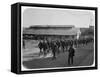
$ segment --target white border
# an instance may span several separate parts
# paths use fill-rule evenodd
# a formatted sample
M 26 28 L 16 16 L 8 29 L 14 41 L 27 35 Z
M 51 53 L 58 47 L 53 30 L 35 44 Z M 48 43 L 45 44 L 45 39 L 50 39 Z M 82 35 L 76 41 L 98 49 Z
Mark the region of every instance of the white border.
M 37 9 L 45 9 L 50 10 L 48 9 L 57 10 L 72 10 L 81 11 L 78 9 L 62 9 L 58 8 L 60 9 L 56 8 L 52 8 L 38 7 L 33 7 L 29 6 L 31 7 L 27 6 L 21 6 L 21 71 L 27 71 L 38 70 L 42 70 L 53 69 L 57 69 L 70 68 L 74 68 L 87 67 L 91 67 L 95 66 L 95 51 L 94 54 L 94 63 L 90 66 L 81 66 L 67 67 L 59 67 L 51 68 L 47 68 L 33 69 L 28 69 L 24 67 L 22 61 L 23 63 L 23 55 L 22 50 L 23 52 L 22 47 L 22 39 L 23 41 L 22 37 L 23 38 L 22 36 L 23 32 L 22 34 L 23 30 L 23 13 L 26 9 L 30 8 Z M 94 52 L 95 50 L 95 25 L 94 27 Z M 94 15 L 95 15 L 95 11 L 93 11 L 91 9 L 91 13 L 92 11 Z M 89 11 L 90 13 L 90 10 L 80 10 L 83 11 Z M 95 17 L 94 16 L 94 18 L 95 18 Z

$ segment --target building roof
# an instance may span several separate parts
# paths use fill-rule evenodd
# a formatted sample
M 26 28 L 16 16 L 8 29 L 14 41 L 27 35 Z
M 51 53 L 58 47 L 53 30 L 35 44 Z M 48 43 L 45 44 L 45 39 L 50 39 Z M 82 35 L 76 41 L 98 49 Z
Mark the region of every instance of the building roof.
M 65 29 L 66 28 L 67 29 L 76 27 L 73 25 L 51 25 L 53 26 L 49 25 L 34 25 L 29 27 L 30 29 L 34 28 L 32 29 L 60 29 L 58 28 Z
M 79 33 L 80 29 L 78 28 L 73 28 L 67 29 L 66 27 L 64 28 L 65 27 L 62 28 L 58 27 L 57 29 L 57 26 L 55 30 L 55 26 L 53 29 L 53 27 L 51 28 L 41 28 L 37 29 L 33 28 L 24 29 L 23 32 L 23 34 L 30 34 L 43 35 L 76 35 L 78 31 Z

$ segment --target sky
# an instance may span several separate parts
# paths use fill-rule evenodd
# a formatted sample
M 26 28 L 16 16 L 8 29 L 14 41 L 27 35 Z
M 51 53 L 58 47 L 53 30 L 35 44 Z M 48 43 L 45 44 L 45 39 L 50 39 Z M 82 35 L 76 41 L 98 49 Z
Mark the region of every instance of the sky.
M 59 27 L 64 26 L 64 28 L 66 24 L 66 26 L 69 25 L 74 25 L 76 27 L 89 27 L 89 25 L 90 25 L 94 26 L 95 22 L 94 20 L 95 18 L 95 11 L 87 10 L 70 9 L 66 9 L 52 8 L 36 7 L 27 7 L 23 6 L 22 9 L 22 26 L 24 27 L 28 27 L 36 25 L 47 26 L 47 25 L 54 26 L 54 25 L 58 27 L 61 26 Z

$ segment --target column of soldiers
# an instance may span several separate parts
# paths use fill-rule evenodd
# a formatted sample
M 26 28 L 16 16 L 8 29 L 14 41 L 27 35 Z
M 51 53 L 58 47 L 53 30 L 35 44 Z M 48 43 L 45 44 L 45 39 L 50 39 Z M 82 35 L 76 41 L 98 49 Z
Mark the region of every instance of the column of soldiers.
M 92 38 L 82 38 L 84 39 L 80 39 L 68 40 L 62 39 L 50 40 L 52 41 L 45 39 L 40 41 L 38 45 L 38 46 L 40 50 L 40 54 L 44 54 L 44 56 L 48 54 L 50 52 L 52 52 L 53 56 L 53 59 L 56 59 L 56 54 L 58 54 L 62 52 L 68 51 L 69 52 L 68 57 L 68 64 L 73 64 L 73 58 L 75 55 L 75 48 L 74 50 L 73 46 L 77 47 L 86 45 L 91 42 L 94 42 L 94 39 Z M 25 50 L 26 47 L 25 40 L 23 40 L 23 47 Z
M 39 49 L 40 49 L 40 53 L 43 53 L 45 55 L 49 52 L 51 51 L 53 55 L 53 59 L 56 59 L 56 54 L 60 54 L 58 53 L 68 51 L 69 53 L 68 60 L 68 64 L 73 64 L 73 57 L 75 52 L 75 48 L 74 50 L 73 46 L 78 47 L 80 45 L 86 45 L 91 42 L 93 42 L 93 38 L 88 38 L 86 39 L 82 39 L 76 40 L 78 39 L 72 40 L 66 40 L 62 39 L 54 40 L 50 41 L 46 39 L 45 40 L 41 40 L 38 45 Z M 61 51 L 60 49 L 61 47 Z

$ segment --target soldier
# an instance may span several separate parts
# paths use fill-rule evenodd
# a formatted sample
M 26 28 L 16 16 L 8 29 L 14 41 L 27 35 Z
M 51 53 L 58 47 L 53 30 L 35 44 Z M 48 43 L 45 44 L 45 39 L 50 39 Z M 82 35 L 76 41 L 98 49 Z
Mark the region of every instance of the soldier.
M 63 52 L 64 52 L 65 47 L 65 43 L 64 40 L 61 40 L 61 44 Z
M 45 39 L 43 42 L 43 49 L 44 55 L 46 55 L 46 51 L 48 47 L 47 48 L 48 44 L 47 46 L 47 41 Z
M 77 48 L 78 43 L 76 38 L 74 41 L 74 44 Z
M 65 44 L 66 52 L 68 49 L 68 41 L 66 39 Z
M 71 45 L 68 51 L 69 52 L 68 57 L 68 65 L 73 64 L 73 59 L 75 55 L 75 48 L 74 50 L 73 45 Z
M 52 46 L 51 46 L 53 57 L 53 59 L 56 59 L 56 49 L 57 47 L 55 42 L 52 42 Z
M 57 40 L 56 43 L 58 50 L 60 46 L 60 41 Z
M 47 39 L 47 48 L 48 46 L 47 50 L 48 48 L 47 52 L 49 52 L 51 49 L 51 41 L 48 41 Z
M 60 47 L 60 41 L 58 39 L 56 42 L 58 53 L 59 55 L 60 51 L 59 49 Z
M 42 53 L 43 46 L 43 42 L 41 40 L 38 45 L 39 49 L 40 49 L 40 53 Z

